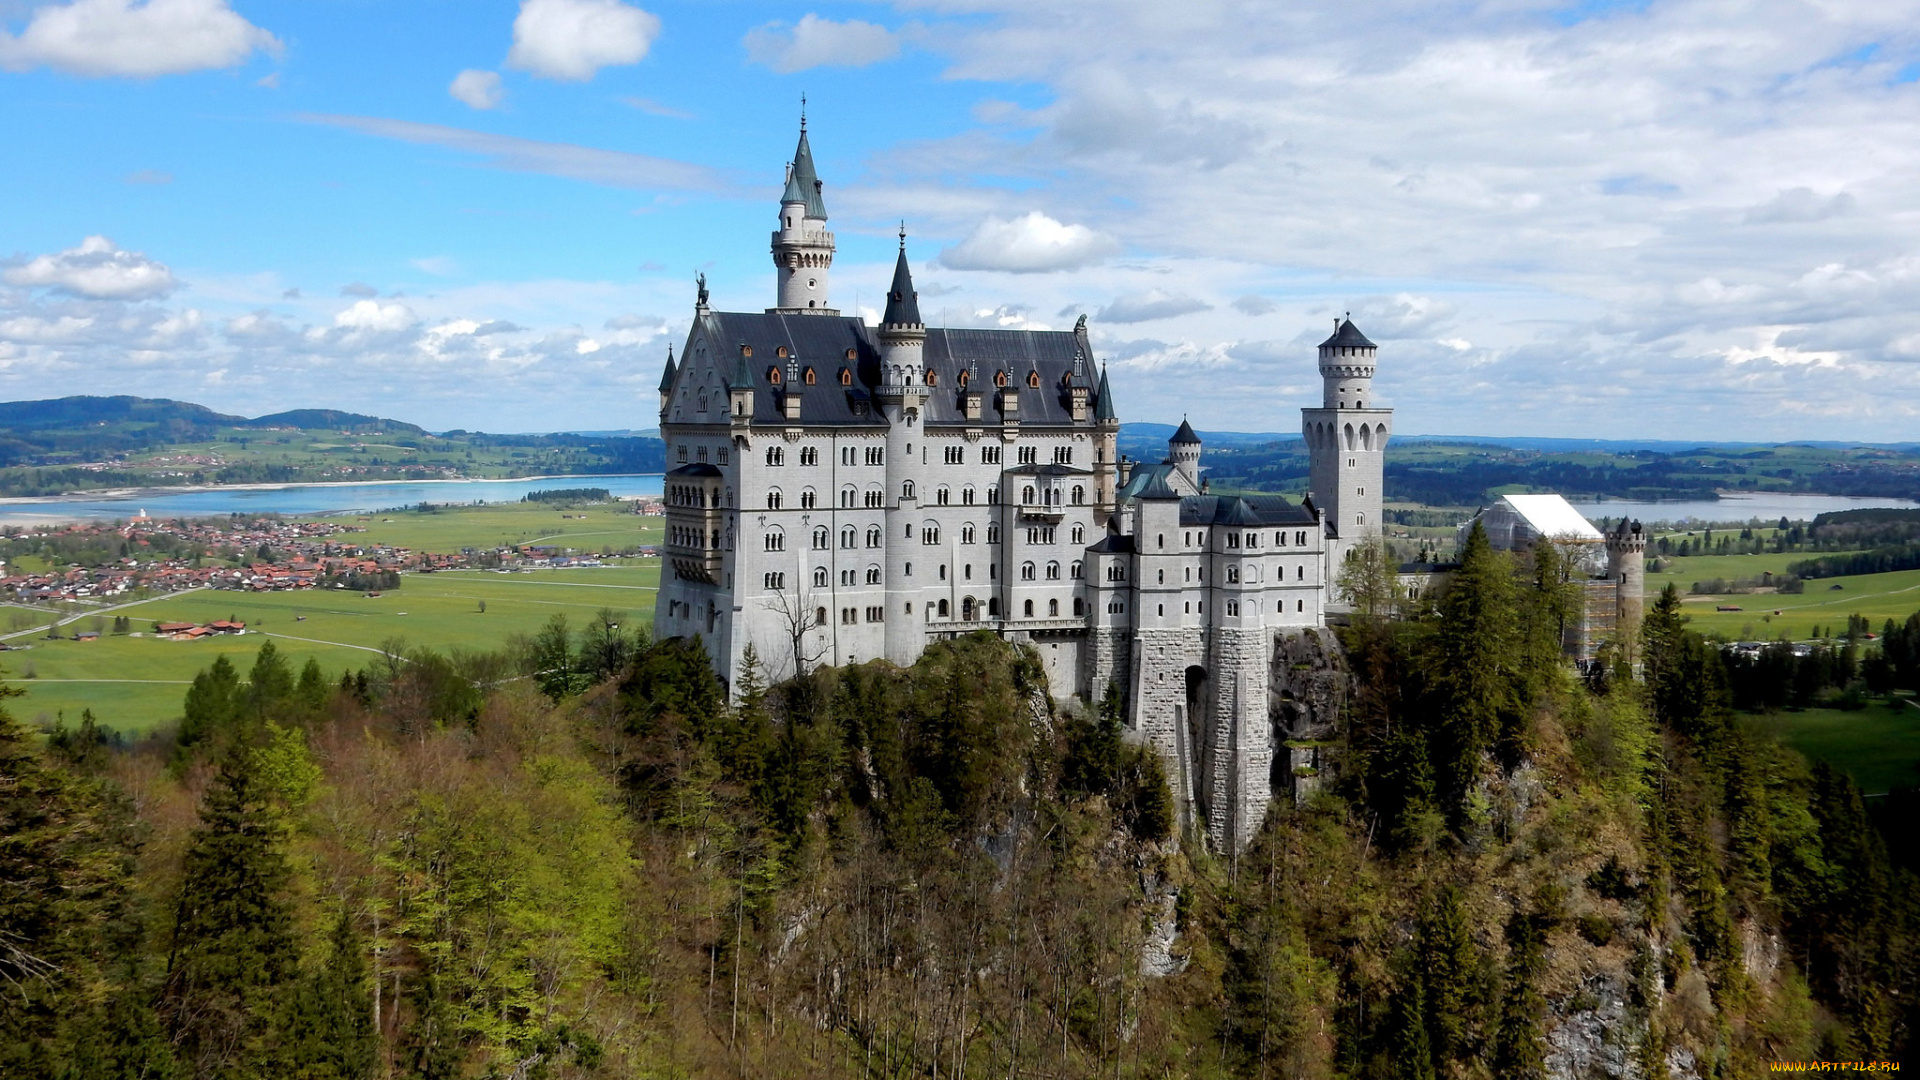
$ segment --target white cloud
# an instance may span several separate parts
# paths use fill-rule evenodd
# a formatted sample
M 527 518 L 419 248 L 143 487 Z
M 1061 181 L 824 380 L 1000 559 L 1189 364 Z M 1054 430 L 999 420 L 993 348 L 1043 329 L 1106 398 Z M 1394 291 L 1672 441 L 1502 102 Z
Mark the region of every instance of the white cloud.
M 121 250 L 103 235 L 86 238 L 78 247 L 55 254 L 42 255 L 7 269 L 0 276 L 13 285 L 50 288 L 76 297 L 109 300 L 139 300 L 164 296 L 179 285 L 167 266 L 138 253 Z
M 500 76 L 495 72 L 476 69 L 466 69 L 457 74 L 449 86 L 449 95 L 476 110 L 489 110 L 499 106 L 505 95 Z
M 576 81 L 588 81 L 604 66 L 635 64 L 645 57 L 660 29 L 660 19 L 645 10 L 612 0 L 523 0 L 513 27 L 514 42 L 506 59 L 507 66 L 546 78 Z
M 234 12 L 224 0 L 75 0 L 38 8 L 19 37 L 0 30 L 0 66 L 19 71 L 44 65 L 78 75 L 148 77 L 238 66 L 258 50 L 277 54 L 282 46 L 275 37 Z
M 781 73 L 791 73 L 818 67 L 859 67 L 894 58 L 900 51 L 896 36 L 882 26 L 858 20 L 838 22 L 808 13 L 793 25 L 771 22 L 748 32 L 743 42 L 751 60 Z
M 1119 297 L 1099 310 L 1098 317 L 1101 321 L 1117 323 L 1135 323 L 1161 319 L 1210 310 L 1211 305 L 1194 297 L 1181 293 L 1169 293 L 1157 288 L 1146 292 Z
M 1744 216 L 1749 223 L 1763 224 L 1816 222 L 1852 213 L 1856 207 L 1856 199 L 1845 191 L 1824 198 L 1806 186 L 1782 191 L 1767 203 L 1751 208 Z
M 1279 309 L 1278 305 L 1269 298 L 1255 294 L 1248 294 L 1236 298 L 1231 305 L 1235 310 L 1250 316 L 1259 316 L 1269 314 Z
M 398 303 L 383 303 L 370 299 L 362 299 L 335 315 L 334 325 L 342 329 L 392 333 L 409 329 L 418 323 L 418 318 L 406 305 Z
M 551 175 L 622 188 L 667 189 L 731 195 L 737 186 L 707 167 L 668 159 L 564 143 L 551 143 L 446 126 L 382 118 L 324 114 L 300 114 L 297 119 L 418 144 L 434 145 L 483 156 L 489 166 L 509 171 Z
M 940 253 L 938 264 L 955 270 L 989 270 L 1019 273 L 1035 273 L 1077 269 L 1099 261 L 1121 250 L 1116 239 L 1079 224 L 1064 224 L 1041 212 L 1033 211 L 1011 220 L 991 216 L 983 221 L 965 241 Z

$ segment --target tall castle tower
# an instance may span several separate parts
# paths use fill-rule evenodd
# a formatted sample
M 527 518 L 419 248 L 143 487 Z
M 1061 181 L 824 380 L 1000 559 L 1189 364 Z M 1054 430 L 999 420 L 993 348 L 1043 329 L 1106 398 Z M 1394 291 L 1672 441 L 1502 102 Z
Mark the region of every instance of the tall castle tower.
M 781 200 L 779 229 L 772 233 L 771 254 L 777 269 L 777 306 L 768 313 L 824 315 L 839 315 L 828 303 L 829 274 L 835 251 L 835 236 L 826 229 L 827 216 L 822 193 L 823 186 L 816 173 L 803 117 L 795 156 L 788 168 L 786 187 Z
M 1339 556 L 1366 537 L 1380 535 L 1382 524 L 1384 453 L 1388 440 L 1392 409 L 1368 408 L 1378 349 L 1348 318 L 1337 323 L 1334 335 L 1320 344 L 1318 364 L 1323 380 L 1323 402 L 1320 408 L 1303 409 L 1303 430 L 1309 451 L 1311 496 L 1324 512 L 1337 542 L 1332 553 Z
M 881 377 L 875 395 L 888 423 L 885 441 L 888 510 L 886 536 L 904 538 L 925 527 L 919 512 L 921 471 L 913 444 L 921 442 L 920 455 L 928 455 L 923 425 L 929 394 L 925 376 L 924 350 L 927 334 L 911 278 L 903 225 L 896 267 L 877 335 Z M 905 597 L 918 595 L 929 578 L 925 565 L 918 581 L 913 575 L 914 546 L 902 543 L 889 544 L 885 566 L 885 582 L 889 595 Z M 898 664 L 911 664 L 924 646 L 923 630 L 904 616 L 886 622 L 886 659 Z M 928 597 L 921 596 L 917 604 L 924 613 Z
M 1609 575 L 1615 590 L 1614 638 L 1630 661 L 1637 661 L 1639 636 L 1644 610 L 1644 558 L 1646 546 L 1646 536 L 1639 521 L 1629 522 L 1624 516 L 1618 526 L 1606 535 L 1606 546 Z

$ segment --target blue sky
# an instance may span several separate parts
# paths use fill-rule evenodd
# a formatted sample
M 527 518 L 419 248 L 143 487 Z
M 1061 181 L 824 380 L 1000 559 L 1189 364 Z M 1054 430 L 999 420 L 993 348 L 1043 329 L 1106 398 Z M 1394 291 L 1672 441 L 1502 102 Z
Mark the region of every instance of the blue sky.
M 245 414 L 316 405 L 376 412 L 439 427 L 529 430 L 652 426 L 659 360 L 685 334 L 696 270 L 708 273 L 717 305 L 754 311 L 772 302 L 767 240 L 803 90 L 839 245 L 833 298 L 844 309 L 875 307 L 903 217 L 928 319 L 954 325 L 1061 328 L 1087 313 L 1128 417 L 1240 430 L 1292 430 L 1316 393 L 1311 347 L 1346 310 L 1382 345 L 1380 387 L 1407 432 L 1642 437 L 1912 439 L 1920 432 L 1920 195 L 1914 4 L 1494 3 L 1275 4 L 1264 0 L 955 0 L 837 5 L 536 0 L 421 2 L 354 0 L 0 0 L 0 346 L 0 394 L 130 393 L 182 398 Z

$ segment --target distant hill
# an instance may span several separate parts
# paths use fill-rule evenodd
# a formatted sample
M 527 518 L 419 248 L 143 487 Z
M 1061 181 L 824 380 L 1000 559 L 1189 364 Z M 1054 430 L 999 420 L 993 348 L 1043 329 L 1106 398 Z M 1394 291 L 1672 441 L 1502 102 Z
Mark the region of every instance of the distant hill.
M 324 409 L 299 409 L 272 414 L 244 421 L 237 425 L 253 428 L 291 427 L 306 430 L 327 429 L 363 434 L 399 434 L 426 435 L 426 430 L 416 425 L 395 420 L 354 413 Z
M 393 420 L 335 410 L 309 409 L 287 411 L 253 419 L 220 413 L 193 402 L 123 396 L 78 396 L 32 401 L 0 402 L 0 466 L 58 464 L 142 452 L 174 444 L 208 440 L 223 428 L 267 429 L 292 427 L 386 434 L 426 435 L 422 427 Z

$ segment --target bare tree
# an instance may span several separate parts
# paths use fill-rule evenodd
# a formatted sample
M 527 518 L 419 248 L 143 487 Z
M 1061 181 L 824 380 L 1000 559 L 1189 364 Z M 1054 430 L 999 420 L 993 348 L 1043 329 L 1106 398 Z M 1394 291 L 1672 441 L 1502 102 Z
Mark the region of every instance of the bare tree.
M 763 602 L 766 608 L 779 616 L 789 641 L 793 665 L 791 675 L 795 678 L 803 677 L 811 666 L 828 651 L 824 642 L 810 647 L 807 637 L 811 632 L 824 626 L 826 621 L 825 609 L 815 605 L 813 594 L 803 586 L 797 585 L 791 593 L 784 588 L 774 593 L 772 597 Z

